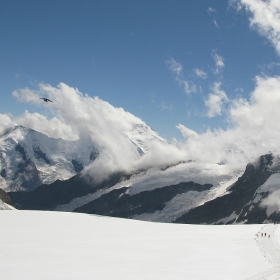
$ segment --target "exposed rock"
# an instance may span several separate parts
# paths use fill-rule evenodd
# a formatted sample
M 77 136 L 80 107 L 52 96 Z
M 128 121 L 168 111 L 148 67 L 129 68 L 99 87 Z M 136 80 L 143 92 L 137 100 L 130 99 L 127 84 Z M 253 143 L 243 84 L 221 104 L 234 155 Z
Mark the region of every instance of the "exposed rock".
M 5 203 L 11 205 L 12 205 L 12 202 L 10 197 L 4 190 L 0 189 L 0 200 L 1 200 Z

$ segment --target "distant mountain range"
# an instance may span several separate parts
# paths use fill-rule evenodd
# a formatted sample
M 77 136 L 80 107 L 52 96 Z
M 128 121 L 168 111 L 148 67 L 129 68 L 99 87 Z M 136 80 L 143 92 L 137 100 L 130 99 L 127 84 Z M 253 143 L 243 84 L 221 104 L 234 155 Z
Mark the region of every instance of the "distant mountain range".
M 28 191 L 33 190 L 43 184 L 50 184 L 57 180 L 65 180 L 70 178 L 77 174 L 96 159 L 101 151 L 101 148 L 90 138 L 73 141 L 51 138 L 39 132 L 19 125 L 7 130 L 4 134 L 0 136 L 0 185 L 2 189 L 9 191 Z M 133 144 L 135 150 L 140 156 L 148 151 L 148 147 L 145 145 L 148 140 L 155 139 L 158 141 L 166 141 L 144 123 L 134 125 L 132 130 L 125 132 L 126 136 Z
M 0 164 L 0 187 L 8 192 L 14 206 L 19 209 L 26 209 L 68 211 L 87 213 L 159 222 L 204 224 L 260 223 L 272 221 L 280 221 L 279 201 L 280 195 L 280 157 L 271 154 L 263 155 L 253 163 L 248 163 L 246 169 L 230 171 L 226 165 L 201 163 L 192 161 L 182 162 L 159 168 L 151 168 L 130 173 L 124 172 L 114 172 L 102 181 L 97 181 L 89 175 L 82 171 L 99 156 L 101 151 L 97 144 L 90 140 L 68 141 L 50 138 L 43 134 L 21 126 L 17 126 L 4 134 L 0 139 L 0 149 L 1 153 Z M 148 151 L 147 141 L 165 141 L 147 126 L 137 125 L 128 135 L 140 157 Z

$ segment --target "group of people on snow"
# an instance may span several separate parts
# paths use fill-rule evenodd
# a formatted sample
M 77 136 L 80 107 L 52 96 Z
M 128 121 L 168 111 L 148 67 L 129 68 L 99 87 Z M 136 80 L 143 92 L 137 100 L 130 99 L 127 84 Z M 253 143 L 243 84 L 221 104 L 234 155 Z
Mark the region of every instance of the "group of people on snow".
M 260 236 L 262 237 L 266 237 L 270 238 L 270 235 L 269 235 L 265 233 L 261 233 Z M 255 235 L 257 236 L 258 237 L 259 237 L 259 233 Z

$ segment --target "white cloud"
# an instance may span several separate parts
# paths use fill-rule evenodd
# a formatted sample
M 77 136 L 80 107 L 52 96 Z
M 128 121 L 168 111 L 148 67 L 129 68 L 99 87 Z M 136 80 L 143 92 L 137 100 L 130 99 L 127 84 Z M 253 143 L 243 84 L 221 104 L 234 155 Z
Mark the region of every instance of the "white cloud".
M 220 89 L 221 83 L 219 82 L 215 82 L 212 87 L 212 91 L 209 95 L 207 100 L 205 102 L 206 107 L 208 107 L 208 111 L 207 116 L 211 118 L 222 114 L 222 109 L 223 103 L 228 101 L 228 99 L 226 93 L 222 90 Z
M 197 77 L 204 79 L 208 78 L 207 77 L 207 75 L 203 70 L 196 68 L 195 67 L 194 71 Z
M 269 0 L 265 1 L 253 0 L 238 0 L 239 8 L 244 6 L 246 10 L 250 12 L 251 16 L 250 19 L 250 25 L 255 28 L 263 35 L 269 39 L 274 46 L 278 54 L 280 55 L 280 0 Z
M 12 92 L 12 94 L 15 98 L 16 97 L 19 102 L 31 102 L 38 105 L 43 102 L 39 98 L 39 94 L 33 91 L 28 88 L 24 88 L 20 90 L 20 92 L 15 90 L 15 91 Z
M 27 127 L 31 128 L 37 131 L 39 131 L 49 136 L 50 137 L 56 138 L 60 138 L 72 141 L 79 139 L 76 129 L 66 122 L 63 121 L 56 117 L 49 119 L 47 117 L 35 112 L 35 113 L 30 114 L 27 110 L 22 115 L 16 118 L 15 117 L 15 122 L 24 126 Z
M 217 54 L 216 51 L 213 51 L 212 56 L 213 60 L 214 58 L 216 68 L 215 68 L 214 72 L 217 74 L 219 74 L 225 66 L 224 62 L 224 58 L 220 55 Z
M 178 128 L 181 132 L 183 136 L 187 139 L 191 138 L 192 137 L 196 137 L 199 135 L 193 130 L 192 130 L 181 124 L 177 125 L 176 128 Z
M 280 130 L 279 122 L 280 114 L 280 77 L 256 77 L 256 87 L 249 100 L 240 98 L 231 102 L 227 114 L 227 120 L 229 124 L 229 128 L 225 130 L 220 129 L 215 131 L 208 130 L 203 133 L 195 135 L 195 137 L 191 137 L 182 126 L 178 127 L 187 140 L 186 144 L 182 147 L 186 152 L 189 158 L 196 160 L 202 160 L 206 162 L 220 162 L 227 163 L 232 166 L 240 166 L 244 165 L 258 157 L 271 151 L 272 153 L 279 154 L 280 148 L 279 140 Z M 218 83 L 215 89 L 219 89 Z
M 1 136 L 5 133 L 7 129 L 14 126 L 15 124 L 15 123 L 10 116 L 2 114 L 0 114 L 0 136 Z

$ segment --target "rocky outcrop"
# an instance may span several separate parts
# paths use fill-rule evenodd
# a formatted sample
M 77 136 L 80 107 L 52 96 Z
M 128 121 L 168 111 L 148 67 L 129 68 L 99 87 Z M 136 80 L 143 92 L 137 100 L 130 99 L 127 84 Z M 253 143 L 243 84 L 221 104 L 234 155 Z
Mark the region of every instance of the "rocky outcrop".
M 12 206 L 12 202 L 10 197 L 4 190 L 0 189 L 0 200 L 4 201 L 3 202 Z

